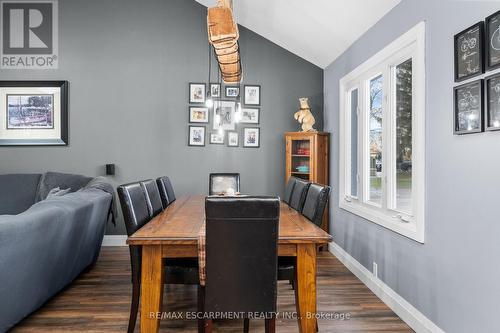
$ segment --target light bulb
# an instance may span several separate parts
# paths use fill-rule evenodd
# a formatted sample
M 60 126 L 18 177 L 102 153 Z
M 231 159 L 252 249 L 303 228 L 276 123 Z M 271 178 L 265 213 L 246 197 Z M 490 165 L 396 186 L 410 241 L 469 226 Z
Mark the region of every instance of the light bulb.
M 239 102 L 237 103 L 236 103 L 235 120 L 236 124 L 237 122 L 238 124 L 241 119 L 241 103 Z
M 500 127 L 500 121 L 496 120 L 493 122 L 493 126 L 496 127 Z
M 211 97 L 207 97 L 206 102 L 206 107 L 211 108 L 213 107 L 213 101 Z
M 223 135 L 223 133 L 224 133 L 222 128 L 219 128 L 218 133 L 219 135 Z
M 216 114 L 214 118 L 214 123 L 219 124 L 220 124 L 220 115 L 218 114 Z

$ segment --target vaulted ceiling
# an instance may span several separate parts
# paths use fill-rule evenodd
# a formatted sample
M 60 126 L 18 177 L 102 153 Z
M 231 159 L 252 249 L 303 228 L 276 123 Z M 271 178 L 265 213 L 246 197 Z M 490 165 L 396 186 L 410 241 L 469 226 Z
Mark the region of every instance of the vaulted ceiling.
M 401 1 L 399 0 L 233 0 L 234 14 L 238 23 L 266 38 L 282 47 L 320 67 L 325 68 L 340 55 L 355 41 L 389 11 Z M 216 6 L 216 0 L 195 0 L 208 7 Z

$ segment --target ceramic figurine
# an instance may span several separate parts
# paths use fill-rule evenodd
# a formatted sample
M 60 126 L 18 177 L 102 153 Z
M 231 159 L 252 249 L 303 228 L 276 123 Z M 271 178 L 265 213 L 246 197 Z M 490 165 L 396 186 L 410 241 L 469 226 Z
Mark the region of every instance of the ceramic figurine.
M 294 118 L 300 123 L 303 125 L 301 127 L 303 132 L 313 132 L 317 131 L 312 127 L 315 123 L 315 119 L 311 112 L 310 113 L 310 108 L 308 104 L 308 98 L 304 97 L 300 98 L 299 97 L 300 105 L 300 110 L 294 114 Z

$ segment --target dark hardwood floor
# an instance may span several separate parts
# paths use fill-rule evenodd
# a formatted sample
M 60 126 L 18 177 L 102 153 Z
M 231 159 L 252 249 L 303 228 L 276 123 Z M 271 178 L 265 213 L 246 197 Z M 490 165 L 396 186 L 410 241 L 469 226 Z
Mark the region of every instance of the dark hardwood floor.
M 96 265 L 76 279 L 72 284 L 49 301 L 40 309 L 26 318 L 14 328 L 11 332 L 126 332 L 128 321 L 131 291 L 129 253 L 127 247 L 104 247 Z M 318 312 L 331 316 L 335 313 L 349 315 L 350 319 L 340 320 L 319 320 L 319 332 L 414 332 L 333 256 L 327 252 L 322 252 L 318 259 Z M 183 312 L 196 311 L 196 286 L 167 286 L 165 290 L 163 311 L 178 311 Z M 197 332 L 196 320 L 178 319 L 166 319 L 161 321 L 161 331 L 172 332 Z M 295 311 L 293 291 L 287 282 L 279 282 L 278 293 L 278 312 Z M 223 320 L 215 323 L 215 329 L 219 332 L 242 332 L 243 322 Z M 289 333 L 298 332 L 296 320 L 279 318 L 277 322 L 277 331 Z M 264 321 L 253 319 L 250 323 L 250 332 L 264 332 Z M 139 323 L 135 331 L 139 333 Z

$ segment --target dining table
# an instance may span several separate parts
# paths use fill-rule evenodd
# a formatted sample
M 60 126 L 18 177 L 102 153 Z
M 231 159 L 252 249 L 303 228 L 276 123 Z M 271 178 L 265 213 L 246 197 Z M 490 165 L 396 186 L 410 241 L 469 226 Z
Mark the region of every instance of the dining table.
M 179 197 L 158 215 L 133 234 L 128 237 L 127 244 L 142 246 L 141 293 L 141 305 L 140 328 L 142 333 L 158 332 L 160 316 L 154 315 L 162 312 L 163 280 L 163 258 L 189 258 L 198 257 L 199 251 L 200 231 L 203 233 L 205 220 L 205 195 L 193 195 Z M 316 285 L 316 260 L 318 247 L 332 241 L 332 236 L 311 222 L 301 214 L 282 201 L 280 207 L 278 250 L 278 255 L 296 257 L 296 283 L 295 287 L 296 296 L 297 320 L 300 333 L 316 333 L 317 290 Z

